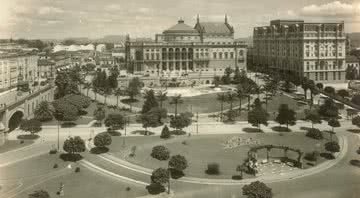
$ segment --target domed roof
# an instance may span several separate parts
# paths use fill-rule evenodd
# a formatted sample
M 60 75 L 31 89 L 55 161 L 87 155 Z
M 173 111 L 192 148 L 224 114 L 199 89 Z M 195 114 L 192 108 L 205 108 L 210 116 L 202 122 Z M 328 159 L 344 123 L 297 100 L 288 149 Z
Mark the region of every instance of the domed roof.
M 184 20 L 180 19 L 177 24 L 171 27 L 163 32 L 165 34 L 169 34 L 186 33 L 192 33 L 196 34 L 198 33 L 197 30 L 196 30 L 192 27 L 184 23 Z

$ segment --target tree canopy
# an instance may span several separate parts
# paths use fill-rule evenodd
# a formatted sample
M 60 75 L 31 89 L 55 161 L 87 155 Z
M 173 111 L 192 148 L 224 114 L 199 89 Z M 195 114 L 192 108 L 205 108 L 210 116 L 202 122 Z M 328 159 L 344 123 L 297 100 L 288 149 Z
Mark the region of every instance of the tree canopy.
M 85 145 L 85 141 L 78 136 L 74 136 L 76 137 L 70 137 L 64 142 L 63 147 L 64 151 L 70 154 L 74 154 L 82 152 L 84 152 L 86 148 Z
M 94 145 L 97 147 L 104 147 L 108 146 L 112 143 L 112 139 L 110 135 L 107 133 L 100 133 L 96 135 L 94 139 Z
M 249 198 L 272 198 L 272 189 L 262 182 L 258 181 L 256 181 L 246 185 L 244 185 L 242 189 L 243 191 L 243 195 L 245 195 Z
M 123 129 L 123 128 L 126 123 L 126 121 L 123 115 L 118 113 L 112 113 L 110 114 L 109 114 L 105 120 L 105 125 L 106 127 L 110 127 L 114 129 Z
M 295 125 L 296 123 L 296 112 L 294 110 L 290 109 L 289 108 L 287 104 L 281 104 L 279 108 L 277 118 L 276 116 L 275 121 L 279 123 L 281 125 L 286 124 L 287 126 L 290 125 Z
M 33 119 L 29 119 L 31 120 L 23 120 L 20 125 L 20 129 L 26 132 L 31 132 L 29 133 L 34 134 L 40 132 L 42 128 L 41 127 L 41 122 L 39 120 Z
M 180 130 L 188 126 L 192 123 L 192 114 L 190 113 L 188 113 L 184 112 L 186 113 L 181 113 L 177 116 L 172 116 L 170 122 L 170 127 L 178 129 L 180 129 Z

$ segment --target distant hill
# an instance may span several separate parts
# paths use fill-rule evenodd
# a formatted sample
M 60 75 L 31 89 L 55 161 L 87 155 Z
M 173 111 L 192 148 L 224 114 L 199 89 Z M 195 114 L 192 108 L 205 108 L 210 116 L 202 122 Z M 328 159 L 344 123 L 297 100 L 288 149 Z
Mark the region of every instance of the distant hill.
M 347 36 L 349 36 L 351 43 L 352 48 L 360 48 L 360 32 L 356 32 L 352 33 L 348 33 Z

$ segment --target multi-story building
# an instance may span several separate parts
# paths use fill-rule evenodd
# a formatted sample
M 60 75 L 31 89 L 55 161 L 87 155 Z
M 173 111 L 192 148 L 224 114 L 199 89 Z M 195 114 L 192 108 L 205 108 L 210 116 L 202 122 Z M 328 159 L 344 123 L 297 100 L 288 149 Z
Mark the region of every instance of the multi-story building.
M 38 56 L 32 53 L 26 52 L 16 52 L 8 53 L 4 52 L 0 54 L 0 90 L 7 90 L 16 87 L 20 81 L 25 82 L 30 82 L 28 83 L 35 82 L 38 78 L 38 68 L 37 66 Z
M 126 56 L 125 58 L 128 69 L 136 74 L 143 74 L 156 77 L 165 78 L 171 77 L 173 79 L 180 78 L 186 76 L 188 80 L 195 75 L 197 80 L 195 82 L 195 77 L 193 83 L 207 83 L 211 81 L 215 75 L 222 75 L 227 67 L 246 69 L 246 45 L 241 42 L 235 42 L 234 37 L 234 29 L 228 22 L 227 16 L 224 22 L 200 22 L 199 16 L 194 27 L 185 24 L 184 20 L 180 19 L 177 24 L 162 32 L 162 34 L 156 34 L 155 41 L 131 41 L 128 37 L 125 47 Z
M 308 23 L 301 20 L 274 20 L 270 22 L 270 26 L 258 27 L 254 27 L 253 37 L 254 41 L 253 58 L 253 64 L 258 68 L 266 71 L 277 70 L 281 72 L 290 73 L 316 81 L 322 81 L 339 82 L 345 80 L 345 41 L 344 22 L 336 23 Z

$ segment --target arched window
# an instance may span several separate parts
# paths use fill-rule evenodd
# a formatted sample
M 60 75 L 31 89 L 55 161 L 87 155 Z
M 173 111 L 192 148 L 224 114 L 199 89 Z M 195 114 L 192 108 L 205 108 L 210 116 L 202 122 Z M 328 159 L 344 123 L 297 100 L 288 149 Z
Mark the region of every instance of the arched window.
M 223 53 L 221 52 L 219 52 L 219 59 L 222 59 L 223 57 Z
M 213 52 L 213 58 L 216 59 L 217 57 L 217 56 L 216 52 Z

